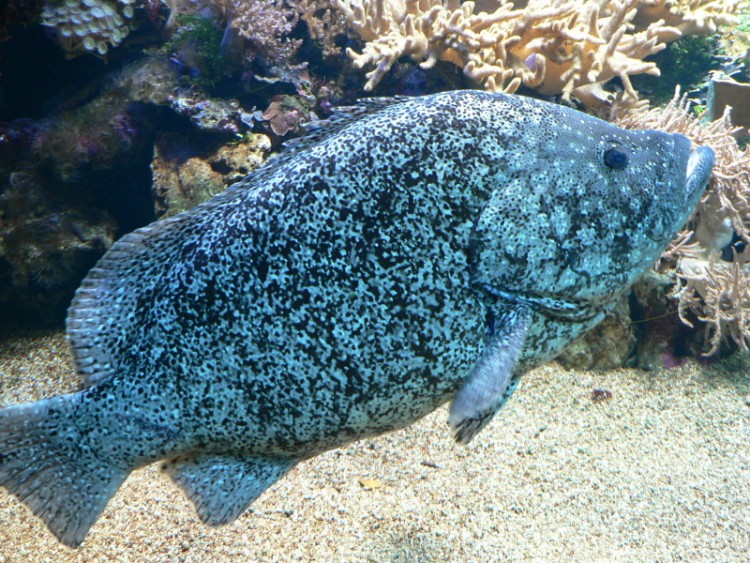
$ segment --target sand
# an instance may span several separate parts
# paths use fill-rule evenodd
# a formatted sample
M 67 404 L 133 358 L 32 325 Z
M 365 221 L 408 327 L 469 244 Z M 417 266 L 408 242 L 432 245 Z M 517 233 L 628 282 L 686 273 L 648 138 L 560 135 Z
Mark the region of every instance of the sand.
M 133 472 L 78 551 L 62 547 L 26 508 L 0 489 L 0 562 L 31 561 L 496 561 L 505 559 L 655 561 L 685 560 L 746 561 L 750 550 L 750 357 L 739 355 L 709 367 L 694 362 L 666 371 L 615 370 L 603 373 L 568 371 L 553 363 L 528 373 L 511 401 L 467 449 L 452 443 L 446 424 L 447 410 L 441 409 L 407 429 L 378 439 L 366 440 L 302 463 L 261 497 L 238 521 L 221 529 L 202 526 L 182 493 L 153 466 Z M 0 406 L 75 390 L 76 384 L 62 332 L 36 332 L 0 336 Z M 597 402 L 591 400 L 593 388 L 610 390 L 612 398 Z M 375 488 L 364 488 L 359 481 L 373 479 Z

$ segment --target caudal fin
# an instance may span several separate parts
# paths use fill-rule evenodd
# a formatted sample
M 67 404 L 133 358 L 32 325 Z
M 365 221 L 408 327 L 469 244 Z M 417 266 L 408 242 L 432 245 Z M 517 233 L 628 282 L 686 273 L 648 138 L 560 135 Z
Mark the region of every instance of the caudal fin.
M 24 503 L 45 522 L 52 533 L 65 545 L 75 547 L 80 545 L 108 502 L 128 475 L 129 471 L 106 464 L 81 444 L 81 438 L 70 415 L 77 400 L 76 395 L 67 395 L 30 404 L 9 407 L 0 410 L 0 484 Z

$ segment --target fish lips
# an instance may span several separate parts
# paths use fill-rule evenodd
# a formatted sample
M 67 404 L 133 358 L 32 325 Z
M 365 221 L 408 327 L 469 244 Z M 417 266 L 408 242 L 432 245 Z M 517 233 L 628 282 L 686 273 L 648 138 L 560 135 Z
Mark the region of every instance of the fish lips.
M 685 189 L 687 201 L 694 207 L 698 202 L 708 184 L 712 171 L 715 159 L 714 151 L 710 147 L 701 146 L 694 149 L 690 149 L 690 141 L 685 137 L 680 135 L 678 138 L 678 143 L 688 143 L 687 150 L 690 150 L 687 161 L 686 170 Z

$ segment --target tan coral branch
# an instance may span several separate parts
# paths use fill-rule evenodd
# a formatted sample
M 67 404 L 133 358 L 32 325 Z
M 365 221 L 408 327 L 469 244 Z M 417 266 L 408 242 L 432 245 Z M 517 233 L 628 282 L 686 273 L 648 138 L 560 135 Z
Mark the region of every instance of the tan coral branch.
M 335 0 L 335 4 L 344 13 L 352 29 L 366 42 L 362 51 L 346 50 L 356 68 L 373 67 L 367 73 L 366 90 L 372 90 L 400 57 L 408 56 L 428 69 L 441 60 L 461 67 L 466 75 L 491 90 L 513 91 L 523 84 L 547 95 L 579 96 L 584 103 L 596 111 L 616 103 L 621 107 L 635 107 L 641 105 L 629 77 L 639 74 L 659 75 L 655 63 L 643 60 L 685 33 L 707 33 L 716 26 L 732 22 L 737 0 L 731 0 L 723 8 L 717 3 L 700 0 L 664 0 L 657 2 L 641 0 L 532 0 L 526 2 L 498 1 L 493 12 L 476 12 L 475 3 L 448 0 Z M 622 81 L 626 93 L 607 92 L 603 86 L 615 76 Z M 686 6 L 685 21 L 679 19 L 679 6 Z

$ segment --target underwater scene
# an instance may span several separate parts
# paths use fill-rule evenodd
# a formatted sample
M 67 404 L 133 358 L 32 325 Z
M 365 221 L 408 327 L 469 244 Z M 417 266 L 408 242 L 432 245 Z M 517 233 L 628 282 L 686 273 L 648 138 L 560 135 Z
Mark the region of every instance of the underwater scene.
M 7 0 L 0 4 L 0 562 L 185 561 L 747 561 L 750 539 L 750 0 Z

